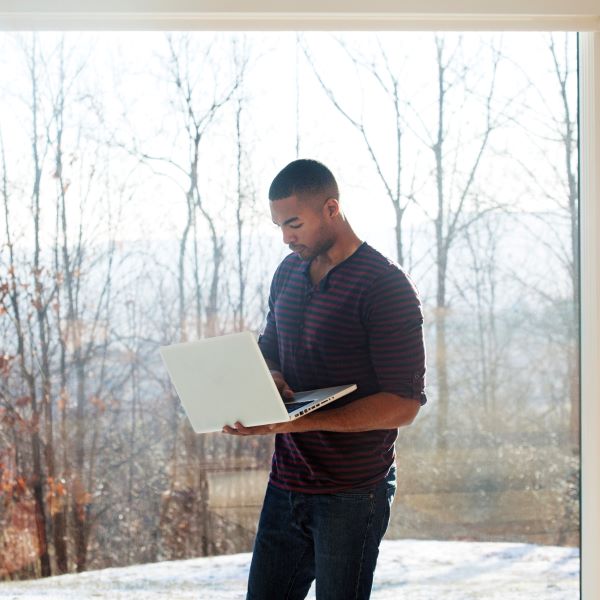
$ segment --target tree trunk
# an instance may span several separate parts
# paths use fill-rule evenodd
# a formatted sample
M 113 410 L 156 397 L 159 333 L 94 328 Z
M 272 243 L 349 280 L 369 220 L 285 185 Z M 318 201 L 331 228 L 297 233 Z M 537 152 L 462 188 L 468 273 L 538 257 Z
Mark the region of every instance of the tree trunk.
M 34 430 L 32 434 L 33 475 L 32 484 L 36 510 L 36 519 L 41 569 L 42 576 L 51 576 L 51 568 L 47 540 L 47 523 L 44 494 L 44 478 L 41 462 L 41 443 L 39 433 L 39 426 L 40 414 L 38 410 L 34 380 L 32 375 L 29 382 Z M 41 307 L 39 303 L 40 285 L 38 280 L 40 272 L 40 203 L 42 170 L 38 145 L 38 89 L 37 56 L 37 39 L 34 34 L 30 65 L 30 72 L 32 87 L 32 110 L 33 126 L 32 145 L 34 164 L 34 183 L 32 197 L 35 241 L 33 267 L 38 316 Z M 44 325 L 42 321 L 41 328 L 43 336 Z
M 445 211 L 443 153 L 444 134 L 445 68 L 442 63 L 443 55 L 443 44 L 436 38 L 438 75 L 438 126 L 436 140 L 433 150 L 435 159 L 437 202 L 437 216 L 435 221 L 436 243 L 436 259 L 437 279 L 435 320 L 436 330 L 436 369 L 438 397 L 437 418 L 437 445 L 440 450 L 446 450 L 448 441 L 447 434 L 449 405 L 449 390 L 447 360 L 446 327 L 446 285 L 448 254 L 447 234 L 445 234 Z
M 85 461 L 85 425 L 84 421 L 85 389 L 85 366 L 76 352 L 75 363 L 77 382 L 77 395 L 74 451 L 75 455 L 75 473 L 73 479 L 73 502 L 74 542 L 76 569 L 78 573 L 86 570 L 87 562 L 87 530 L 88 526 L 86 517 L 88 501 L 84 483 L 83 473 Z

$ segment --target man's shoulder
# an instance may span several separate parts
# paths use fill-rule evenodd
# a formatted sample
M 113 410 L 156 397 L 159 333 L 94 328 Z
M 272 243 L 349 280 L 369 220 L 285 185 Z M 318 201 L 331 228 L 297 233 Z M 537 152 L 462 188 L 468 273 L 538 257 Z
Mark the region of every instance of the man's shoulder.
M 406 271 L 397 262 L 383 254 L 371 246 L 366 245 L 363 261 L 367 267 L 369 273 L 368 284 L 371 293 L 377 294 L 380 288 L 399 287 L 417 293 L 416 286 Z
M 363 251 L 361 255 L 367 260 L 371 262 L 375 266 L 386 269 L 389 268 L 394 268 L 401 269 L 397 262 L 386 256 L 365 241 Z
M 361 268 L 368 272 L 374 280 L 394 273 L 402 276 L 406 275 L 404 270 L 397 262 L 383 254 L 365 242 L 361 250 L 358 262 Z

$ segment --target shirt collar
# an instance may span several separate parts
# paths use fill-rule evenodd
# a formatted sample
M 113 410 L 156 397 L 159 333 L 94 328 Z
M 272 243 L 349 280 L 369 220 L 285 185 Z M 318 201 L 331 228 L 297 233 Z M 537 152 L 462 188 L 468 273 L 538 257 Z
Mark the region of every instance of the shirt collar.
M 318 287 L 319 291 L 325 291 L 329 286 L 329 279 L 336 270 L 345 264 L 362 250 L 367 244 L 364 240 L 353 253 L 342 261 L 331 268 L 316 286 L 313 285 L 310 275 L 310 266 L 313 260 L 307 261 L 303 261 L 302 270 L 309 286 L 311 287 Z

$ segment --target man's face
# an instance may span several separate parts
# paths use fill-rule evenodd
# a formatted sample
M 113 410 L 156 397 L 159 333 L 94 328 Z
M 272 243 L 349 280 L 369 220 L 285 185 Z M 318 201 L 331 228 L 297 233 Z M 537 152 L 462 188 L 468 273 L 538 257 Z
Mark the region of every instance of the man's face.
M 311 198 L 299 200 L 297 196 L 290 197 L 269 202 L 273 222 L 281 229 L 284 243 L 303 260 L 310 260 L 330 249 L 333 245 L 334 241 L 329 222 L 326 216 L 326 210 L 325 206 L 327 198 Z

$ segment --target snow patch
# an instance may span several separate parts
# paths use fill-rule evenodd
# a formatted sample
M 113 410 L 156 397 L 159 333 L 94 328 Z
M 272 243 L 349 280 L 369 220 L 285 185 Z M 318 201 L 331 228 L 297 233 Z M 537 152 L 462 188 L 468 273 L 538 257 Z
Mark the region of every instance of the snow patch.
M 396 600 L 403 598 L 418 600 L 528 600 L 541 597 L 545 600 L 571 600 L 579 596 L 579 549 L 510 543 L 397 540 L 382 542 L 371 598 L 375 600 Z M 0 597 L 8 599 L 47 600 L 80 600 L 87 599 L 110 600 L 156 600 L 160 599 L 231 600 L 244 598 L 250 555 L 246 554 L 172 561 L 57 576 L 41 580 L 0 583 Z M 307 598 L 315 598 L 313 586 Z

